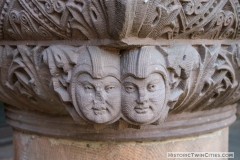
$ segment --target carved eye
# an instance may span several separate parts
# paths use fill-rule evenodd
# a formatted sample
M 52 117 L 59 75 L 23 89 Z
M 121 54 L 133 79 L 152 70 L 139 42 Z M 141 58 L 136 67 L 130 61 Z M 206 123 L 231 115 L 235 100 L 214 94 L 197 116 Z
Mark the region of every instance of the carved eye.
M 94 89 L 93 86 L 89 85 L 85 85 L 84 88 L 85 91 L 92 91 Z
M 105 87 L 105 89 L 107 92 L 111 92 L 111 91 L 115 90 L 115 86 L 111 86 L 113 85 Z
M 135 86 L 131 85 L 126 85 L 125 87 L 125 91 L 129 93 L 136 91 L 136 90 Z
M 150 84 L 147 86 L 147 90 L 151 92 L 154 92 L 156 89 L 156 85 L 154 84 Z

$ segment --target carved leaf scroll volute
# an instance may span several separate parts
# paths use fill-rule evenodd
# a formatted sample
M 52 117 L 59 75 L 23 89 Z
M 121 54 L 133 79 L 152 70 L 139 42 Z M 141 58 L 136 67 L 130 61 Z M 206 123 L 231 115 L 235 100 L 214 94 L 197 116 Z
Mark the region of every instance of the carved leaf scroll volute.
M 166 33 L 170 34 L 172 35 L 168 35 L 168 38 L 173 36 L 173 29 L 174 27 L 172 23 L 179 13 L 181 8 L 181 6 L 176 4 L 172 5 L 171 2 L 173 1 L 166 1 L 162 2 L 156 1 L 149 1 L 148 4 L 141 4 L 147 6 L 148 6 L 148 11 L 147 9 L 146 15 L 143 20 L 141 28 L 139 30 L 139 34 L 138 32 L 139 37 L 143 38 L 147 37 L 151 37 L 156 38 Z
M 177 101 L 174 108 L 171 112 L 173 113 L 177 113 L 185 111 L 194 111 L 211 109 L 222 106 L 226 105 L 226 101 L 226 100 L 230 98 L 233 92 L 237 92 L 234 90 L 239 87 L 235 77 L 236 66 L 233 61 L 235 61 L 236 53 L 228 52 L 229 49 L 223 49 L 220 45 L 210 46 L 212 47 L 207 47 L 203 45 L 197 48 L 197 50 L 193 49 L 197 55 L 194 59 L 199 61 L 195 67 L 186 66 L 184 67 L 182 66 L 183 62 L 181 60 L 178 69 L 182 69 L 184 71 L 188 68 L 190 75 L 183 72 L 179 74 L 176 74 L 176 69 L 174 70 L 176 79 L 178 79 L 184 76 L 187 78 L 180 81 L 185 81 L 184 86 L 185 87 L 182 91 L 182 93 Z M 174 63 L 170 63 L 169 67 L 173 69 Z M 231 46 L 230 49 L 236 50 L 236 47 Z M 227 103 L 230 103 L 229 100 Z
M 37 110 L 43 112 L 55 113 L 59 113 L 66 114 L 63 107 L 59 106 L 60 102 L 56 99 L 58 99 L 54 92 L 50 91 L 48 86 L 50 83 L 49 77 L 50 75 L 47 67 L 41 62 L 42 56 L 42 51 L 46 48 L 37 46 L 38 47 L 28 47 L 24 45 L 20 45 L 16 47 L 4 46 L 1 55 L 1 83 L 0 88 L 2 88 L 1 93 L 5 95 L 2 100 L 7 103 L 15 106 L 17 103 L 17 107 L 32 110 Z M 15 96 L 19 97 L 14 99 L 9 100 L 9 98 Z M 49 108 L 47 104 L 52 105 Z
M 61 39 L 70 40 L 76 39 L 81 40 L 103 39 L 118 40 L 124 40 L 131 37 L 161 39 L 226 39 L 238 39 L 239 29 L 238 25 L 239 21 L 239 1 L 235 0 L 151 0 L 144 1 L 140 0 L 68 0 L 12 0 L 14 1 L 7 0 L 0 4 L 0 35 L 1 39 L 30 40 L 34 39 L 51 40 Z
M 77 61 L 79 55 L 78 53 L 78 49 L 80 50 L 83 48 L 77 48 L 69 46 L 52 46 L 48 48 L 43 52 L 43 62 L 48 65 L 50 72 L 52 76 L 52 81 L 54 89 L 60 96 L 63 101 L 67 102 L 71 101 L 68 93 L 66 93 L 68 88 L 68 85 L 70 81 L 72 74 L 72 70 Z
M 196 71 L 199 70 L 200 66 L 200 60 L 199 55 L 196 49 L 189 45 L 174 45 L 176 46 L 171 46 L 167 48 L 165 48 L 166 55 L 167 67 L 169 71 L 169 81 L 171 88 L 171 96 L 170 94 L 168 105 L 173 109 L 177 102 L 178 101 L 182 102 L 185 100 L 181 98 L 184 96 L 182 95 L 188 95 L 190 91 L 189 88 L 190 86 L 194 85 L 195 82 L 190 80 L 193 78 L 193 77 Z M 177 99 L 180 98 L 179 100 Z
M 52 39 L 53 37 L 53 35 L 46 29 L 41 25 L 40 25 L 34 20 L 33 20 L 27 12 L 23 10 L 22 11 L 12 10 L 9 14 L 9 22 L 11 25 L 11 27 L 6 31 L 8 31 L 8 35 L 15 39 L 21 40 L 26 39 L 40 39 L 38 40 L 47 39 Z
M 222 105 L 220 106 L 223 106 L 230 103 L 235 103 L 239 100 L 240 96 L 239 87 L 240 85 L 238 79 L 240 78 L 239 75 L 239 68 L 240 66 L 238 62 L 239 62 L 239 46 L 237 45 L 232 45 L 227 48 L 221 51 L 220 55 L 224 58 L 220 58 L 223 59 L 224 59 L 224 63 L 218 67 L 219 69 L 227 71 L 226 75 L 222 81 L 221 83 L 222 83 L 221 87 L 223 92 L 223 96 L 219 96 L 219 98 L 213 102 L 215 107 Z
M 111 37 L 114 39 L 124 36 L 121 32 L 123 32 L 121 30 L 123 27 L 125 19 L 124 15 L 125 8 L 126 10 L 125 5 L 129 2 L 122 2 L 102 0 L 94 1 L 96 0 L 75 0 L 73 1 L 69 1 L 66 5 L 73 18 L 71 19 L 69 24 L 73 30 L 73 37 L 74 39 L 80 37 L 84 39 L 110 38 Z M 112 17 L 115 15 L 112 13 L 116 13 L 117 16 L 118 14 L 118 20 Z

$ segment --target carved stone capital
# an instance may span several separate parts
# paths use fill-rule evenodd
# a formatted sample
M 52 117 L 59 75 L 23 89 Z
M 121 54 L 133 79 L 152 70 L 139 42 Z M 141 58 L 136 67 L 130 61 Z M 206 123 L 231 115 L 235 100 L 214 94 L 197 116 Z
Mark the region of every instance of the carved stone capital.
M 0 99 L 6 103 L 8 122 L 14 127 L 21 130 L 56 136 L 79 138 L 90 140 L 127 140 L 131 139 L 144 140 L 167 139 L 209 132 L 228 126 L 235 120 L 235 110 L 234 105 L 240 98 L 240 85 L 239 20 L 239 0 L 233 0 L 121 0 L 2 0 L 0 4 Z M 128 137 L 121 137 L 127 133 Z M 56 129 L 57 125 L 59 130 L 55 133 Z M 76 132 L 70 133 L 74 128 Z M 42 125 L 45 129 L 41 130 Z

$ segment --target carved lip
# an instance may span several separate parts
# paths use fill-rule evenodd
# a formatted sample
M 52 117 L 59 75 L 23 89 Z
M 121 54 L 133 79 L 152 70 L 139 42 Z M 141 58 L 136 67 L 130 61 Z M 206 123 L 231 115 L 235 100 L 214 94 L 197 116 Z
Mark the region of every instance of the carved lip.
M 102 114 L 105 110 L 106 112 L 107 108 L 102 106 L 97 105 L 97 107 L 94 107 L 92 108 L 95 114 Z
M 141 106 L 139 107 L 135 107 L 134 110 L 139 114 L 143 114 L 147 113 L 150 107 L 151 106 Z
M 97 110 L 93 109 L 93 112 L 97 115 L 102 114 L 108 109 L 95 109 Z

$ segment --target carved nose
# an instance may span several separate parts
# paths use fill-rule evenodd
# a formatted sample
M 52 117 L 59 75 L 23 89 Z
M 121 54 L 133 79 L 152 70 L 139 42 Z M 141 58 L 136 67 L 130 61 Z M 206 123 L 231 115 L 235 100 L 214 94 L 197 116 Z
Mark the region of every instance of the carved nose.
M 104 103 L 104 99 L 103 94 L 101 91 L 96 91 L 96 97 L 94 101 L 96 103 Z
M 137 102 L 140 103 L 145 103 L 149 100 L 148 99 L 147 95 L 144 89 L 143 89 L 139 91 L 139 96 Z

